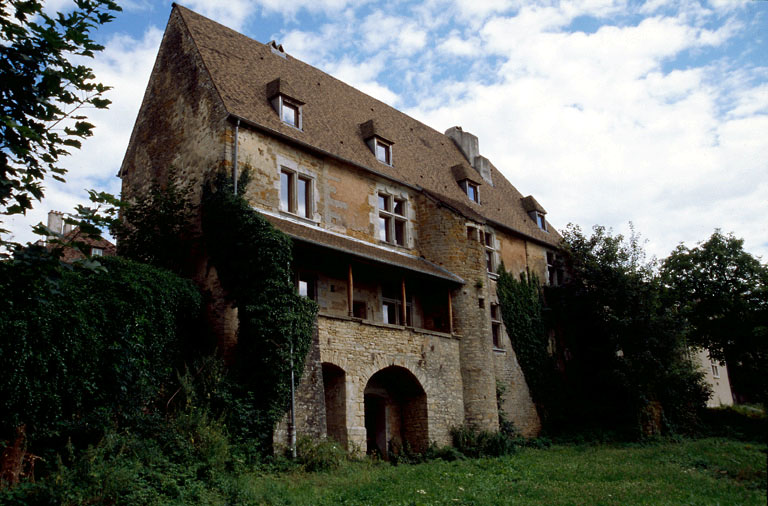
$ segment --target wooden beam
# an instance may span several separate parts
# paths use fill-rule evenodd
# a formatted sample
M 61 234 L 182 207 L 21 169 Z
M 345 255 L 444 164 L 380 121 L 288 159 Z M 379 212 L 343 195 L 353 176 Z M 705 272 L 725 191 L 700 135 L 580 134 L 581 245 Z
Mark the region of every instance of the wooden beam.
M 403 276 L 401 279 L 401 290 L 402 300 L 401 317 L 401 321 L 403 326 L 407 325 L 407 317 L 406 296 L 406 292 L 405 279 Z
M 354 316 L 353 305 L 353 275 L 352 266 L 350 262 L 348 265 L 348 282 L 347 291 L 348 313 L 349 316 Z

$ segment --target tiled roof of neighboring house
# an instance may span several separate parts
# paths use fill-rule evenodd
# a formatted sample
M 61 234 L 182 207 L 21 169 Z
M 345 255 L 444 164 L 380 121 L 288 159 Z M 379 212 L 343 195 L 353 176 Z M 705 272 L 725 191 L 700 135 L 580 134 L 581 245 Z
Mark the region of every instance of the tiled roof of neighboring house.
M 101 250 L 100 255 L 107 256 L 112 256 L 116 255 L 116 246 L 108 240 L 103 238 L 99 239 L 94 239 L 81 235 L 78 227 L 76 227 L 62 236 L 61 238 L 63 242 L 74 241 L 82 242 L 90 248 L 91 254 L 93 254 L 95 249 Z M 73 246 L 64 247 L 60 260 L 68 263 L 85 258 L 85 256 L 80 250 Z M 51 245 L 39 240 L 37 244 L 44 245 L 50 249 Z
M 483 183 L 480 195 L 481 204 L 470 201 L 459 186 L 453 174 L 452 167 L 469 164 L 463 154 L 449 137 L 319 70 L 288 55 L 275 54 L 270 45 L 261 43 L 180 6 L 175 5 L 185 23 L 227 111 L 248 124 L 288 140 L 424 190 L 460 211 L 468 209 L 485 217 L 488 221 L 547 244 L 558 245 L 561 237 L 552 227 L 550 232 L 542 231 L 527 214 L 521 203 L 522 195 L 491 165 L 492 185 Z M 267 85 L 279 78 L 280 87 L 289 87 L 292 98 L 302 101 L 302 130 L 283 124 L 267 99 Z M 371 119 L 392 144 L 392 166 L 379 162 L 366 144 L 360 127 Z
M 303 225 L 269 215 L 265 215 L 266 219 L 272 223 L 275 227 L 296 240 L 382 263 L 399 267 L 419 273 L 463 284 L 464 280 L 460 277 L 437 265 L 422 258 L 396 252 L 359 241 L 315 227 Z

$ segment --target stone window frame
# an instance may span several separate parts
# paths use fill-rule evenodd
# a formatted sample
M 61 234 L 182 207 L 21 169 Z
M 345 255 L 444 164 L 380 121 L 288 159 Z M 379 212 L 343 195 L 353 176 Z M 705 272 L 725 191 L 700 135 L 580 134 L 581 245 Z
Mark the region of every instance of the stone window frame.
M 492 302 L 490 305 L 490 316 L 493 346 L 495 350 L 503 350 L 502 335 L 502 325 L 500 304 L 497 302 Z
M 550 251 L 545 251 L 547 274 L 547 284 L 550 286 L 560 286 L 563 282 L 564 273 L 562 269 L 558 268 L 558 256 L 556 252 Z
M 317 200 L 318 194 L 317 176 L 313 173 L 300 167 L 295 161 L 278 155 L 277 172 L 278 208 L 281 214 L 286 216 L 315 224 L 320 223 L 317 216 L 318 208 L 318 204 Z M 307 183 L 307 192 L 304 196 L 306 211 L 304 215 L 299 213 L 299 197 L 298 184 L 301 179 Z M 287 175 L 289 179 L 289 201 L 286 207 L 283 206 L 283 174 Z
M 483 244 L 485 249 L 486 268 L 487 274 L 494 280 L 498 275 L 495 270 L 499 267 L 498 254 L 498 249 L 499 251 L 496 235 L 490 228 L 485 228 Z
M 377 217 L 376 221 L 377 231 L 377 236 L 380 242 L 390 245 L 400 247 L 407 248 L 409 241 L 409 221 L 408 217 L 409 203 L 409 199 L 401 195 L 396 195 L 384 190 L 379 190 L 376 194 L 376 201 Z M 402 224 L 402 242 L 397 241 L 398 224 Z M 401 213 L 396 212 L 398 202 L 402 204 Z M 381 208 L 381 199 L 384 199 L 385 205 Z M 382 221 L 383 219 L 386 228 L 382 228 Z

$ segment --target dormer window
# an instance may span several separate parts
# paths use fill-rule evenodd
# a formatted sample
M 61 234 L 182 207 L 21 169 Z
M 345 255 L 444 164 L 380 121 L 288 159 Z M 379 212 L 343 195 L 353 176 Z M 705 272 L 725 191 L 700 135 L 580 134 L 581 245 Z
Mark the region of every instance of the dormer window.
M 528 196 L 521 199 L 522 206 L 531 218 L 542 231 L 547 231 L 546 219 L 545 218 L 546 212 L 542 206 L 531 196 Z
M 305 103 L 298 99 L 296 94 L 284 79 L 277 78 L 266 85 L 266 91 L 267 97 L 282 123 L 301 130 L 302 128 L 302 105 Z
M 386 143 L 378 138 L 374 138 L 375 148 L 375 153 L 377 160 L 388 165 L 391 165 L 391 145 Z
M 376 158 L 380 162 L 392 166 L 392 147 L 393 143 L 390 136 L 384 133 L 379 124 L 373 120 L 369 120 L 364 123 L 360 124 L 360 131 L 362 138 Z

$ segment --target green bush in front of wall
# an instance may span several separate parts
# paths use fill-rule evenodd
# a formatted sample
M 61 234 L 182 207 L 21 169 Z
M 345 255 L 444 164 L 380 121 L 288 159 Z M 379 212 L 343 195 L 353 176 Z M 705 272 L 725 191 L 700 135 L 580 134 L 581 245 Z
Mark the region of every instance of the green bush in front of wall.
M 18 428 L 25 427 L 27 450 L 47 459 L 36 467 L 38 471 L 51 464 L 53 455 L 70 439 L 78 446 L 97 440 L 107 428 L 118 424 L 126 426 L 162 408 L 159 404 L 182 360 L 185 340 L 197 325 L 201 304 L 200 294 L 192 283 L 164 270 L 116 257 L 104 257 L 98 270 L 65 265 L 51 266 L 50 276 L 43 276 L 32 266 L 14 261 L 0 262 L 0 387 L 3 408 L 0 412 L 0 441 L 14 441 Z

